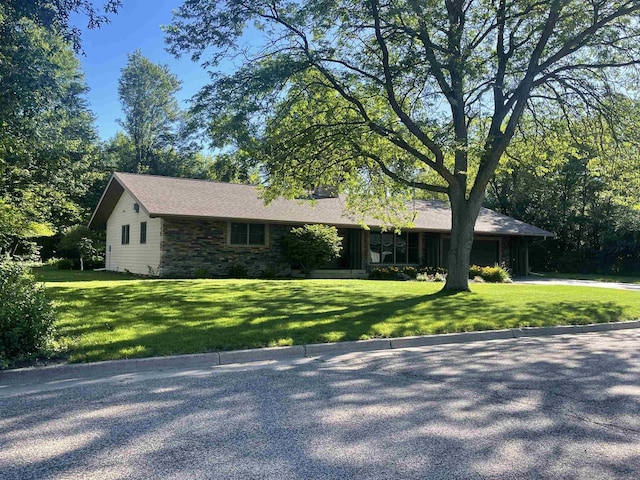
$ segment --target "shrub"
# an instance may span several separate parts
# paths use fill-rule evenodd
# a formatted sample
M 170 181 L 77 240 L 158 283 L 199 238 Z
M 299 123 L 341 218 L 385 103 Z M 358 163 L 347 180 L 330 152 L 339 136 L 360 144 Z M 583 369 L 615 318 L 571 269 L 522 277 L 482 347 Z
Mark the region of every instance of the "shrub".
M 487 282 L 494 283 L 505 283 L 511 280 L 508 272 L 505 268 L 498 265 L 481 267 L 476 265 L 472 265 L 469 270 L 469 278 L 474 279 L 478 277 Z
M 206 278 L 209 276 L 209 272 L 208 268 L 204 267 L 200 267 L 195 270 L 194 274 L 195 278 Z M 150 277 L 151 276 L 156 272 L 149 272 Z M 149 268 L 151 270 L 152 270 L 150 266 Z
M 56 262 L 56 265 L 57 269 L 62 270 L 72 270 L 74 266 L 74 261 L 71 259 L 61 259 Z
M 44 356 L 51 351 L 53 341 L 55 313 L 50 301 L 46 297 L 43 286 L 37 283 L 26 267 L 16 262 L 0 257 L 0 366 L 6 366 L 16 360 Z
M 305 225 L 301 227 L 292 229 L 284 238 L 284 246 L 285 256 L 292 262 L 299 263 L 303 271 L 307 276 L 314 270 L 320 266 L 327 264 L 337 259 L 342 248 L 342 238 L 335 227 L 319 224 L 314 225 Z
M 482 274 L 484 267 L 482 267 L 475 265 L 471 265 L 469 269 L 469 278 L 472 279 L 478 277 L 482 278 Z
M 446 282 L 446 273 L 442 274 L 443 273 L 435 273 L 433 276 L 433 281 L 436 282 Z
M 273 279 L 277 278 L 277 273 L 276 269 L 272 266 L 268 266 L 263 268 L 260 272 L 260 278 L 265 279 Z
M 415 267 L 410 266 L 402 267 L 390 266 L 388 267 L 374 267 L 370 269 L 368 278 L 375 280 L 401 280 L 416 279 L 419 272 Z
M 102 238 L 99 233 L 91 230 L 85 226 L 81 225 L 77 225 L 64 230 L 62 238 L 58 245 L 61 252 L 68 258 L 72 258 L 77 260 L 80 270 L 84 270 L 85 267 L 90 268 L 100 264 L 104 261 L 104 257 L 98 253 L 104 247 Z
M 417 267 L 407 266 L 403 267 L 390 266 L 386 267 L 374 267 L 369 270 L 369 279 L 380 280 L 398 280 L 415 279 L 419 281 L 438 282 L 446 282 L 447 272 L 446 268 L 440 267 Z M 469 278 L 475 281 L 480 281 L 496 283 L 501 283 L 510 282 L 510 277 L 508 272 L 505 268 L 498 265 L 491 267 L 481 267 L 476 265 L 472 265 L 469 270 Z
M 440 275 L 446 277 L 447 273 L 447 269 L 443 267 L 428 266 L 424 266 L 419 268 L 419 273 L 424 274 L 431 276 Z
M 248 278 L 248 273 L 245 267 L 241 265 L 237 264 L 233 264 L 235 265 L 231 265 L 229 269 L 228 276 L 232 278 Z

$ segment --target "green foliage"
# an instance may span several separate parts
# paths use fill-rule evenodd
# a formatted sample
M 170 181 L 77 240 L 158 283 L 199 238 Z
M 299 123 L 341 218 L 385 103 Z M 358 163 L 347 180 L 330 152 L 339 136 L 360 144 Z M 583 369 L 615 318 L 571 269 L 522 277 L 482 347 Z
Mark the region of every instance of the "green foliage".
M 423 273 L 419 273 L 416 277 L 416 281 L 433 282 L 437 283 L 441 282 L 445 282 L 446 280 L 446 273 L 439 273 L 431 274 Z
M 640 273 L 640 174 L 640 145 L 636 133 L 640 127 L 639 105 L 619 96 L 610 106 L 615 114 L 616 121 L 613 127 L 604 116 L 593 117 L 585 113 L 573 119 L 570 126 L 556 117 L 547 117 L 543 128 L 530 119 L 524 124 L 522 133 L 515 139 L 488 190 L 488 206 L 556 233 L 556 238 L 534 243 L 530 247 L 530 264 L 533 271 L 550 271 L 620 273 Z
M 96 157 L 96 135 L 93 125 L 93 119 L 84 96 L 87 90 L 80 68 L 80 64 L 71 47 L 61 37 L 68 29 L 66 13 L 85 10 L 86 2 L 72 0 L 65 2 L 4 2 L 0 7 L 0 114 L 0 241 L 0 249 L 13 249 L 26 239 L 47 236 L 64 227 L 83 220 L 87 212 L 80 205 L 94 174 L 92 170 Z M 5 229 L 7 215 L 19 228 Z
M 447 273 L 446 268 L 438 267 L 389 266 L 387 267 L 374 267 L 369 270 L 369 279 L 376 280 L 401 280 L 416 279 L 420 281 L 442 282 L 446 281 Z M 504 268 L 498 265 L 491 267 L 487 266 L 483 267 L 472 265 L 469 270 L 469 278 L 472 279 L 479 277 L 487 282 L 496 283 L 503 283 L 511 281 L 508 271 Z
M 339 236 L 336 227 L 319 224 L 313 224 L 291 229 L 284 238 L 284 249 L 286 258 L 292 262 L 300 264 L 304 273 L 308 276 L 314 270 L 323 265 L 328 264 L 338 258 L 342 249 L 342 237 Z
M 272 266 L 267 266 L 261 270 L 259 277 L 263 279 L 274 279 L 277 277 L 277 273 L 276 269 Z
M 25 266 L 0 256 L 0 367 L 5 366 L 16 360 L 39 357 L 48 354 L 53 346 L 55 313 L 51 303 L 47 298 L 42 285 L 38 284 Z
M 62 270 L 72 270 L 74 266 L 74 261 L 71 259 L 61 259 L 57 260 L 56 265 L 57 269 Z
M 239 264 L 234 264 L 232 265 L 231 265 L 228 272 L 228 276 L 231 278 L 239 278 L 241 279 L 250 277 L 245 267 Z
M 372 280 L 391 280 L 398 279 L 402 280 L 415 279 L 418 274 L 418 270 L 414 267 L 402 267 L 390 266 L 388 267 L 374 267 L 370 269 L 368 278 Z
M 194 114 L 207 128 L 216 147 L 236 149 L 261 163 L 268 178 L 267 200 L 280 196 L 299 197 L 316 185 L 336 185 L 349 196 L 347 205 L 364 221 L 370 214 L 388 226 L 410 226 L 411 216 L 398 214 L 412 189 L 448 195 L 456 222 L 452 222 L 452 250 L 465 259 L 471 249 L 471 234 L 488 185 L 526 110 L 541 118 L 554 103 L 569 117 L 582 109 L 604 110 L 612 92 L 635 87 L 635 66 L 640 64 L 640 31 L 637 26 L 638 2 L 531 1 L 407 2 L 403 0 L 356 2 L 347 0 L 286 2 L 225 0 L 216 2 L 186 2 L 174 12 L 173 24 L 166 28 L 170 52 L 179 55 L 186 52 L 208 66 L 237 65 L 237 69 L 215 75 L 197 96 Z M 456 261 L 446 283 L 449 290 L 467 290 L 466 265 Z M 251 24 L 263 31 L 264 44 L 247 46 L 242 36 Z
M 125 118 L 120 122 L 133 144 L 135 156 L 129 160 L 134 162 L 127 171 L 138 173 L 148 172 L 154 174 L 158 174 L 158 167 L 154 165 L 155 157 L 155 152 L 164 146 L 165 137 L 173 132 L 180 115 L 178 104 L 175 95 L 180 88 L 180 83 L 177 77 L 172 73 L 167 65 L 155 64 L 142 55 L 141 51 L 137 50 L 128 55 L 127 65 L 123 69 L 119 81 L 118 92 Z
M 179 177 L 206 178 L 209 159 L 198 152 L 199 147 L 193 138 L 193 130 L 189 125 L 188 117 L 180 109 L 175 95 L 179 91 L 181 83 L 165 64 L 154 64 L 138 50 L 128 55 L 127 64 L 122 70 L 118 88 L 118 92 L 125 116 L 120 122 L 125 132 L 120 132 L 106 144 L 104 151 L 104 161 L 112 170 Z
M 27 215 L 19 208 L 7 202 L 0 198 L 0 255 L 10 254 L 8 255 L 20 254 L 26 251 L 33 251 L 33 242 L 29 242 L 29 239 L 40 237 L 51 236 L 54 232 L 49 224 L 31 221 Z
M 103 257 L 99 253 L 97 246 L 103 247 L 104 243 L 104 233 L 94 231 L 83 225 L 74 225 L 76 226 L 66 228 L 58 245 L 59 252 L 67 258 L 74 258 L 78 260 L 79 268 L 83 271 L 85 266 L 89 266 L 93 267 L 103 261 Z
M 209 180 L 232 183 L 253 184 L 259 183 L 259 171 L 251 160 L 236 152 L 235 154 L 222 153 L 210 160 L 206 165 L 206 178 Z
M 91 0 L 30 0 L 28 1 L 9 1 L 4 3 L 12 9 L 16 15 L 26 18 L 40 26 L 54 32 L 68 42 L 72 44 L 76 52 L 81 51 L 81 36 L 80 29 L 75 25 L 78 19 L 85 17 L 87 22 L 87 27 L 91 29 L 97 28 L 110 21 L 108 15 L 116 13 L 121 6 L 121 0 L 107 0 L 103 2 L 101 8 L 97 8 Z M 74 22 L 69 21 L 74 17 Z
M 507 283 L 511 281 L 509 273 L 505 268 L 499 265 L 491 266 L 482 266 L 472 265 L 469 270 L 469 278 L 472 279 L 479 277 L 486 282 L 493 283 Z
M 392 280 L 397 279 L 401 280 L 416 279 L 422 281 L 442 281 L 446 280 L 447 270 L 442 267 L 424 266 L 420 267 L 406 266 L 396 267 L 398 266 L 390 266 L 388 267 L 374 267 L 369 270 L 369 279 L 378 280 Z

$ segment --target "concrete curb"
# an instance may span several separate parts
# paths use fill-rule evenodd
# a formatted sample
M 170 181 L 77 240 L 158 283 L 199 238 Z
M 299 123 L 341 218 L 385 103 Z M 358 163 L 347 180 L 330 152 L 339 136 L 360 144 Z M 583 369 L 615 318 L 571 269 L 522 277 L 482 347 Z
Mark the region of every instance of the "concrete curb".
M 350 341 L 331 343 L 313 344 L 305 345 L 305 357 L 314 357 L 331 354 L 338 354 L 378 350 L 391 349 L 390 339 L 370 339 L 372 340 Z
M 144 358 L 106 361 L 84 364 L 65 364 L 0 371 L 0 387 L 12 383 L 18 383 L 22 380 L 35 381 L 46 381 L 67 380 L 81 376 L 86 377 L 107 372 L 111 375 L 137 373 L 148 370 L 183 368 L 209 368 L 214 366 L 258 362 L 296 359 L 359 352 L 450 344 L 457 344 L 483 341 L 582 333 L 609 331 L 640 328 L 640 320 L 622 322 L 544 327 L 528 327 L 489 331 L 467 332 L 447 334 L 351 341 L 256 349 Z
M 305 357 L 305 347 L 298 344 L 298 346 L 263 348 L 245 350 L 229 351 L 225 351 L 219 352 L 219 365 L 225 365 L 239 363 L 245 363 L 262 361 L 279 360 L 292 359 Z

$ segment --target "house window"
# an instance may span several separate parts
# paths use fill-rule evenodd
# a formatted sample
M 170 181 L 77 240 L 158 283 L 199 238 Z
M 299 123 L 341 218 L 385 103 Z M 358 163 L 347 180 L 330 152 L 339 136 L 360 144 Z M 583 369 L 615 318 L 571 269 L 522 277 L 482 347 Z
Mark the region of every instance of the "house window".
M 266 243 L 266 224 L 242 223 L 230 223 L 230 245 L 237 245 L 264 246 Z
M 414 232 L 405 232 L 399 235 L 389 232 L 371 232 L 370 235 L 369 259 L 371 264 L 419 264 L 419 234 Z
M 130 225 L 126 224 L 128 225 L 122 225 L 121 234 L 121 244 L 124 245 L 128 245 L 130 242 Z
M 147 222 L 141 222 L 140 225 L 140 244 L 146 244 L 147 238 Z

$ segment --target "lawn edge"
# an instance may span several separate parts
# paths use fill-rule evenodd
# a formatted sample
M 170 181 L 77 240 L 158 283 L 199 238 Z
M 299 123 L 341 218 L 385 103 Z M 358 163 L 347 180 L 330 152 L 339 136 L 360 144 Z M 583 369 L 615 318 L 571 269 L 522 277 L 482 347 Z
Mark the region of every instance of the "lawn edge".
M 640 319 L 628 321 L 590 324 L 584 325 L 569 325 L 538 327 L 525 327 L 508 329 L 376 339 L 263 348 L 229 351 L 102 361 L 87 363 L 71 363 L 4 370 L 0 371 L 0 387 L 8 386 L 7 382 L 12 383 L 23 380 L 55 381 L 60 375 L 67 375 L 71 373 L 106 373 L 113 375 L 132 373 L 149 370 L 215 366 L 321 357 L 330 355 L 451 344 L 459 344 L 483 341 L 550 336 L 554 335 L 588 333 L 640 328 Z

